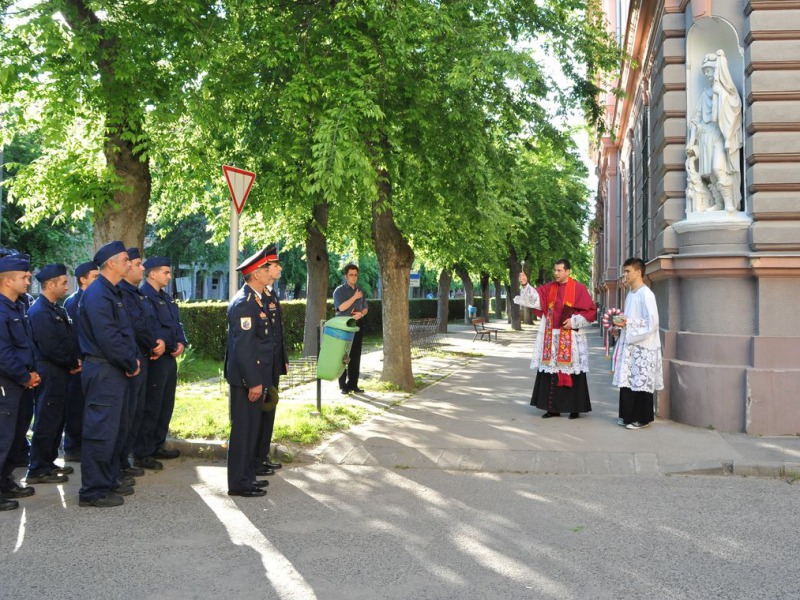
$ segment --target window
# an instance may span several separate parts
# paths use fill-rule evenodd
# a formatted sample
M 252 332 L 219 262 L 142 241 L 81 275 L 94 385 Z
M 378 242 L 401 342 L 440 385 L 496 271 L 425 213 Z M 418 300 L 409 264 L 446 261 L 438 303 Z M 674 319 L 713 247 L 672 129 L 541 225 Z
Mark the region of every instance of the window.
M 642 206 L 641 210 L 642 216 L 642 228 L 641 232 L 642 244 L 641 258 L 646 262 L 649 260 L 649 251 L 650 235 L 649 226 L 651 217 L 650 210 L 650 191 L 649 187 L 650 181 L 650 140 L 649 136 L 650 118 L 650 113 L 649 106 L 645 106 L 642 115 L 642 142 L 641 151 L 642 181 L 641 190 Z

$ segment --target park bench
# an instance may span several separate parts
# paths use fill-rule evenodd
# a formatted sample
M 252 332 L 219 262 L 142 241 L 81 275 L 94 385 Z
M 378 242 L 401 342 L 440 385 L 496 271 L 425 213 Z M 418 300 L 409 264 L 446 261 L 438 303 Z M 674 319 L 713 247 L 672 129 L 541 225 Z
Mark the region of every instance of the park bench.
M 485 327 L 486 319 L 481 317 L 472 319 L 471 322 L 473 325 L 475 332 L 473 339 L 474 342 L 479 336 L 481 340 L 488 336 L 488 340 L 491 341 L 493 333 L 496 341 L 499 329 L 489 327 Z

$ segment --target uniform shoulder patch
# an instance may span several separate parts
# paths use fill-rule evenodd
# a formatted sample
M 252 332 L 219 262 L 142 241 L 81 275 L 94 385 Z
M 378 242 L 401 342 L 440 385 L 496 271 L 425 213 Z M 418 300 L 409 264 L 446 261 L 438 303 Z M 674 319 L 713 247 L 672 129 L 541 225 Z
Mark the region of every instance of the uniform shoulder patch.
M 246 331 L 251 329 L 252 325 L 252 322 L 250 317 L 243 317 L 241 318 L 240 319 L 240 325 L 241 329 Z

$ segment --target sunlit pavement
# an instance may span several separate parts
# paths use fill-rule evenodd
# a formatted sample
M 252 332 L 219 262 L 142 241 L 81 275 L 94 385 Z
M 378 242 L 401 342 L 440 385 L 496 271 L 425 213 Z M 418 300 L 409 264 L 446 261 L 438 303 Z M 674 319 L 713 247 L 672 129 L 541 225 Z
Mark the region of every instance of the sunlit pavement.
M 165 461 L 165 470 L 139 478 L 135 493 L 119 509 L 78 508 L 79 472 L 64 486 L 39 485 L 35 496 L 21 500 L 20 510 L 0 513 L 0 598 L 313 598 L 326 599 L 431 598 L 797 598 L 795 551 L 800 483 L 792 485 L 778 478 L 663 475 L 712 460 L 751 460 L 757 451 L 791 458 L 792 446 L 777 442 L 778 450 L 753 446 L 755 440 L 661 422 L 646 430 L 631 432 L 615 426 L 616 393 L 602 389 L 609 376 L 596 368 L 590 377 L 594 410 L 589 418 L 542 420 L 528 402 L 533 379 L 527 367 L 532 333 L 507 333 L 499 343 L 482 343 L 483 357 L 464 358 L 462 368 L 390 411 L 324 443 L 311 456 L 319 462 L 286 467 L 272 478 L 266 498 L 228 498 L 224 463 L 189 459 Z M 602 367 L 603 353 L 598 347 L 592 360 Z

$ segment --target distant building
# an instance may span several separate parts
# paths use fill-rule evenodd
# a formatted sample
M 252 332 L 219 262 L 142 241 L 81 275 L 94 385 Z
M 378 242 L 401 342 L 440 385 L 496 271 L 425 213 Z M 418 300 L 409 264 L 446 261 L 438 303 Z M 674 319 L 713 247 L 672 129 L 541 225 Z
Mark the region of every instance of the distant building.
M 606 118 L 611 135 L 600 140 L 595 155 L 599 180 L 593 240 L 595 244 L 594 287 L 597 301 L 605 307 L 622 307 L 625 293 L 619 286 L 622 261 L 637 255 L 647 262 L 647 275 L 658 300 L 664 352 L 665 390 L 658 395 L 658 415 L 695 426 L 760 434 L 797 434 L 800 430 L 800 321 L 794 311 L 800 291 L 800 3 L 785 0 L 603 0 L 604 8 L 613 31 L 634 61 L 624 63 L 619 84 L 626 94 L 621 98 L 608 94 Z

